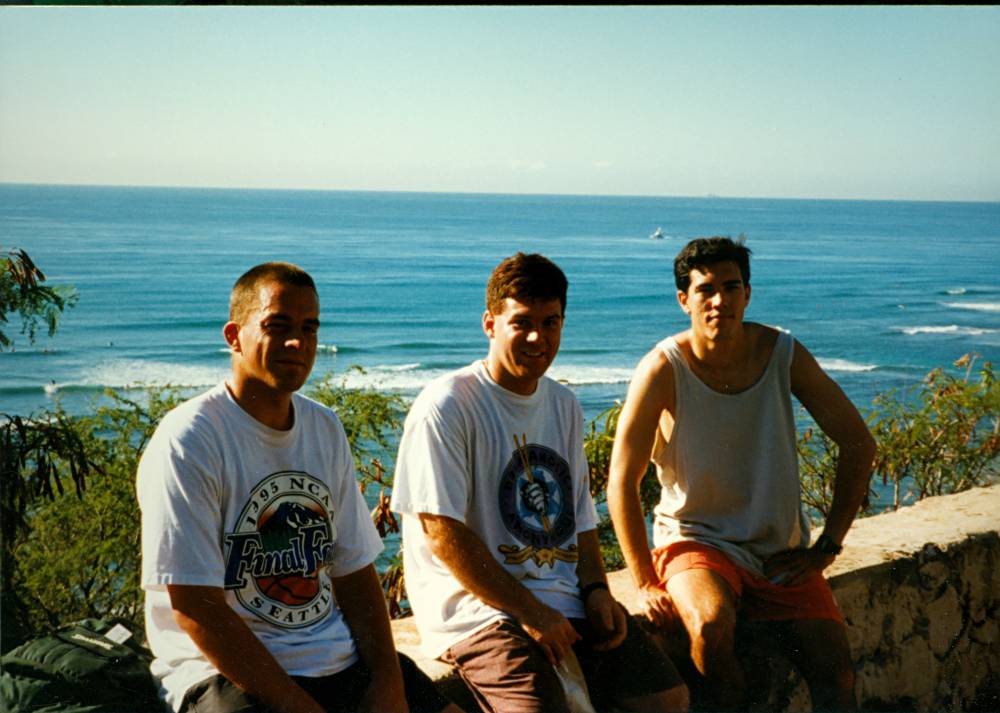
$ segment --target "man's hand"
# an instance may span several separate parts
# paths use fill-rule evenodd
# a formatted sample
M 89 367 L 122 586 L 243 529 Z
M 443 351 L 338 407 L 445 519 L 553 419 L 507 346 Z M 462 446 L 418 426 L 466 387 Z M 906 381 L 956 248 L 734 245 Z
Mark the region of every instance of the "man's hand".
M 565 616 L 559 612 L 539 602 L 537 606 L 533 607 L 517 620 L 526 633 L 539 644 L 551 665 L 557 666 L 576 641 L 580 640 L 580 636 Z
M 655 625 L 659 628 L 669 632 L 681 622 L 679 615 L 669 594 L 663 587 L 656 583 L 651 583 L 637 588 L 639 610 Z
M 764 571 L 765 575 L 771 583 L 790 587 L 802 584 L 814 574 L 820 573 L 834 561 L 836 555 L 820 553 L 816 548 L 800 548 L 785 551 L 774 555 L 764 562 Z
M 584 604 L 587 618 L 598 634 L 601 641 L 593 646 L 594 650 L 605 651 L 617 648 L 625 639 L 627 632 L 627 624 L 624 610 L 607 589 L 596 589 L 588 595 Z

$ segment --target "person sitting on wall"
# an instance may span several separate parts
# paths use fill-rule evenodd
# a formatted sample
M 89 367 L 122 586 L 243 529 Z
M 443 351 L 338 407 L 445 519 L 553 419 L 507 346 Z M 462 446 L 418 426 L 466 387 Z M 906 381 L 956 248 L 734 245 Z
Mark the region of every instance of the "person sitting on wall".
M 425 651 L 455 666 L 484 709 L 501 713 L 555 713 L 569 711 L 576 697 L 568 696 L 557 670 L 577 659 L 595 708 L 666 712 L 687 709 L 687 690 L 671 662 L 609 592 L 596 534 L 596 510 L 589 491 L 581 408 L 571 391 L 545 375 L 559 349 L 565 313 L 567 282 L 562 270 L 544 256 L 519 253 L 502 261 L 490 276 L 482 325 L 490 344 L 486 358 L 435 380 L 423 390 L 407 415 L 397 461 L 391 507 L 402 514 L 404 566 L 408 594 Z
M 317 348 L 320 303 L 312 277 L 288 263 L 265 263 L 249 270 L 234 284 L 224 336 L 231 350 L 231 374 L 225 382 L 174 409 L 162 420 L 141 459 L 136 486 L 142 514 L 142 579 L 147 637 L 155 657 L 151 669 L 171 710 L 182 712 L 296 713 L 442 711 L 460 713 L 410 660 L 395 653 L 385 600 L 373 563 L 383 547 L 358 487 L 345 431 L 333 411 L 296 393 L 310 374 Z
M 689 328 L 662 341 L 638 363 L 618 422 L 609 475 L 608 502 L 615 530 L 647 616 L 668 632 L 678 621 L 690 639 L 690 658 L 716 703 L 728 710 L 746 705 L 747 681 L 733 650 L 737 618 L 770 621 L 810 687 L 814 709 L 853 710 L 856 706 L 852 665 L 843 618 L 822 572 L 838 555 L 844 538 L 866 496 L 876 444 L 856 408 L 804 347 L 786 331 L 743 320 L 751 296 L 749 248 L 726 237 L 691 240 L 676 257 L 674 269 L 678 303 L 691 320 Z M 833 499 L 822 534 L 810 548 L 809 524 L 801 505 L 793 394 L 839 448 Z M 650 553 L 638 487 L 651 457 L 663 490 L 654 518 L 654 550 Z

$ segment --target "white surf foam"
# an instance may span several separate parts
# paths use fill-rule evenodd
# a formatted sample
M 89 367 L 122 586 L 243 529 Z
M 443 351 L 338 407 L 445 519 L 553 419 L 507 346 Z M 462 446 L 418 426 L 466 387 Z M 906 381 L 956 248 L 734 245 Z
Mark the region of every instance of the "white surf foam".
M 959 288 L 955 288 L 946 290 L 946 294 L 955 296 L 965 294 L 967 291 L 967 289 L 963 287 Z
M 992 302 L 947 302 L 942 304 L 947 307 L 958 309 L 991 312 L 1000 312 L 1000 303 Z
M 148 385 L 164 385 L 169 384 L 181 387 L 200 387 L 214 385 L 223 380 L 229 373 L 228 364 L 214 367 L 183 365 L 168 362 L 119 359 L 102 362 L 78 382 L 82 385 L 122 388 L 143 384 Z
M 365 369 L 364 373 L 352 371 L 339 376 L 346 387 L 353 388 L 372 388 L 391 391 L 412 391 L 421 389 L 434 379 L 453 370 L 441 368 L 430 369 L 421 368 L 419 363 L 411 364 L 378 366 Z M 576 386 L 627 383 L 632 376 L 632 369 L 623 367 L 604 367 L 580 365 L 555 365 L 546 373 L 549 377 L 566 384 Z M 336 374 L 333 383 L 340 383 Z
M 998 330 L 984 328 L 970 327 L 955 325 L 948 325 L 944 326 L 930 326 L 896 327 L 894 329 L 910 336 L 921 334 L 948 334 L 964 336 L 976 336 L 995 332 Z
M 864 372 L 876 370 L 877 365 L 873 365 L 861 364 L 838 358 L 832 358 L 828 359 L 818 358 L 817 360 L 821 367 L 826 371 L 845 372 Z

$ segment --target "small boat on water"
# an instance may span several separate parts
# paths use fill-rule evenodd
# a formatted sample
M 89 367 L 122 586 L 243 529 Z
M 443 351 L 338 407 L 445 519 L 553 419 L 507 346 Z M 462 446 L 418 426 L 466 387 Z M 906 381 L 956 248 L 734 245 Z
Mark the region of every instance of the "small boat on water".
M 650 239 L 662 239 L 666 236 L 663 232 L 661 227 L 657 227 L 657 229 L 652 233 L 649 236 Z

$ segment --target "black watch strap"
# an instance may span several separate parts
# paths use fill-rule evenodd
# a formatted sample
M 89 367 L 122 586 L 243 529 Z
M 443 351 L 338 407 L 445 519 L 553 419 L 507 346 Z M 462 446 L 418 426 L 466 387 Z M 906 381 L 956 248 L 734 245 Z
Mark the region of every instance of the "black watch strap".
M 604 581 L 595 581 L 582 588 L 580 592 L 580 598 L 582 602 L 586 603 L 588 598 L 592 592 L 599 589 L 608 590 L 609 592 L 609 585 Z
M 829 555 L 839 555 L 842 551 L 843 547 L 826 534 L 824 533 L 819 536 L 814 545 L 819 552 Z

